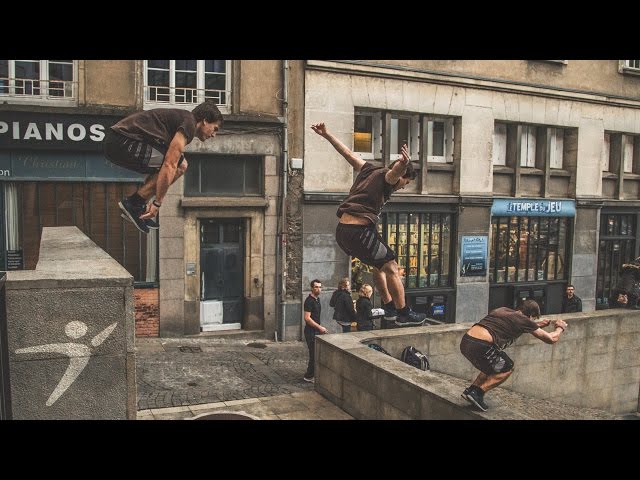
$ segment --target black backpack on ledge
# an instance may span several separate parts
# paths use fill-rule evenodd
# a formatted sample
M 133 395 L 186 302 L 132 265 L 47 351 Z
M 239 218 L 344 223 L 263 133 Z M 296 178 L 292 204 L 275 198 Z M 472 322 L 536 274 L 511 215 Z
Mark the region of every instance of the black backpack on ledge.
M 413 366 L 424 371 L 429 370 L 430 366 L 427 356 L 412 346 L 407 346 L 402 352 L 400 358 L 403 362 Z

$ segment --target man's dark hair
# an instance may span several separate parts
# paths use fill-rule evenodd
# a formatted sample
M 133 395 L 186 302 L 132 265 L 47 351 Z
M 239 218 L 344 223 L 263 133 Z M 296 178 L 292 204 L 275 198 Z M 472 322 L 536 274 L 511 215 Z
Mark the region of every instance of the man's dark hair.
M 406 170 L 405 172 L 402 176 L 402 178 L 407 178 L 411 180 L 415 179 L 417 175 L 417 173 L 414 169 L 411 161 L 410 160 L 407 164 Z M 390 170 L 394 166 L 396 162 L 401 161 L 399 160 L 394 160 L 389 166 Z
M 321 280 L 315 279 L 310 282 L 310 287 L 313 288 L 314 284 L 317 283 L 321 284 L 323 282 L 319 281 Z
M 565 287 L 568 288 L 574 288 L 575 291 L 575 287 L 571 284 L 569 284 Z
M 524 301 L 519 309 L 525 316 L 536 318 L 540 318 L 540 308 L 537 302 L 531 299 L 528 299 Z
M 197 122 L 205 120 L 209 123 L 216 122 L 220 122 L 220 127 L 222 127 L 224 121 L 222 114 L 214 101 L 208 100 L 193 108 L 192 112 Z

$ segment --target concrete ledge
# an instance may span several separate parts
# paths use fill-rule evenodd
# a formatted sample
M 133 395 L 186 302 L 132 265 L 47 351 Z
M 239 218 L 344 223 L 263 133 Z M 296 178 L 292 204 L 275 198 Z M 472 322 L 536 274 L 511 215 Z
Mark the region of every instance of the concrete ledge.
M 13 419 L 136 419 L 136 399 L 133 277 L 117 262 L 75 227 L 45 227 L 42 234 L 39 260 L 34 271 L 8 271 L 6 285 L 7 325 Z
M 624 310 L 611 310 L 602 312 L 548 316 L 565 319 L 570 325 L 560 342 L 549 346 L 530 335 L 524 335 L 506 351 L 516 362 L 514 373 L 502 387 L 491 391 L 486 400 L 491 408 L 486 412 L 475 410 L 461 397 L 461 392 L 478 373 L 459 351 L 459 340 L 472 324 L 454 324 L 316 336 L 316 391 L 357 419 L 611 419 L 637 411 L 640 374 L 640 312 Z M 403 348 L 411 344 L 430 357 L 431 371 L 421 371 L 398 360 Z M 367 343 L 377 343 L 389 352 L 390 357 L 368 347 Z

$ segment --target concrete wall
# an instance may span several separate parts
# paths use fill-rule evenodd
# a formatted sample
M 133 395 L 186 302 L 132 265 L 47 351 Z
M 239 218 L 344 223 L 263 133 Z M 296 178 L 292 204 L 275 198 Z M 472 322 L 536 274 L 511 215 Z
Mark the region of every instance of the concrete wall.
M 7 316 L 12 409 L 14 419 L 136 419 L 136 407 L 133 278 L 127 271 L 75 227 L 44 227 L 42 235 L 39 260 L 35 271 L 8 271 L 6 286 Z
M 94 105 L 104 107 L 123 107 L 133 109 L 142 105 L 142 70 L 141 63 L 133 60 L 81 60 L 79 64 L 79 104 Z
M 557 344 L 547 345 L 531 335 L 523 335 L 506 351 L 515 363 L 514 373 L 499 389 L 520 393 L 519 402 L 502 406 L 496 417 L 469 410 L 458 401 L 461 392 L 479 373 L 459 352 L 460 339 L 473 323 L 388 330 L 316 337 L 316 390 L 356 418 L 379 419 L 401 418 L 424 419 L 456 419 L 479 415 L 483 418 L 521 419 L 523 410 L 531 418 L 537 418 L 538 400 L 585 409 L 599 409 L 618 414 L 637 412 L 640 386 L 640 312 L 618 309 L 587 314 L 569 314 L 549 316 L 566 320 L 569 326 Z M 423 372 L 398 361 L 402 348 L 411 344 L 429 357 L 431 371 Z M 365 344 L 373 340 L 388 351 L 394 359 L 370 350 Z M 500 393 L 494 389 L 487 396 L 490 402 Z

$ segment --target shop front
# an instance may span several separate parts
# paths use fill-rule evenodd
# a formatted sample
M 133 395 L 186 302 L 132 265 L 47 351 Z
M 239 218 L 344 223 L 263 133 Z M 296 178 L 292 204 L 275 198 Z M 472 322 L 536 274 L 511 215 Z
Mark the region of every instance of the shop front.
M 390 204 L 378 225 L 378 229 L 387 243 L 393 248 L 397 255 L 400 272 L 405 288 L 407 303 L 417 312 L 426 313 L 429 317 L 442 322 L 453 323 L 455 315 L 455 290 L 454 286 L 455 274 L 455 245 L 457 218 L 457 207 L 444 205 L 412 205 Z
M 491 211 L 491 225 L 489 271 L 490 292 L 489 297 L 489 310 L 502 306 L 516 308 L 523 299 L 532 298 L 539 303 L 543 314 L 560 313 L 565 285 L 570 277 L 571 261 L 571 241 L 573 233 L 573 222 L 576 212 L 575 201 L 563 199 L 544 199 L 507 198 L 494 200 Z
M 142 175 L 114 166 L 103 157 L 101 145 L 106 129 L 120 119 L 114 116 L 2 111 L 0 115 L 0 253 L 0 270 L 35 269 L 38 258 L 42 227 L 76 226 L 130 272 L 137 284 L 158 284 L 157 231 L 147 236 L 141 235 L 136 228 L 121 218 L 118 202 L 123 196 L 131 194 L 143 179 Z

